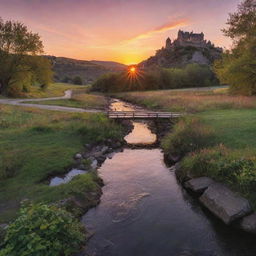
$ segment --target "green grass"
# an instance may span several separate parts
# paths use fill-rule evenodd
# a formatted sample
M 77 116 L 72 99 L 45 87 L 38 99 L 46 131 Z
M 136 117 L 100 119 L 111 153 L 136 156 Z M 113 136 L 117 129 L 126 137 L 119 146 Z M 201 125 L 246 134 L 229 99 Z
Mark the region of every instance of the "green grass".
M 232 96 L 228 95 L 226 89 L 219 89 L 215 88 L 210 88 L 207 90 L 206 88 L 199 90 L 195 89 L 179 90 L 167 90 L 136 92 L 132 92 L 115 94 L 115 96 L 144 106 L 148 108 L 156 110 L 173 111 L 179 111 L 183 112 L 192 113 L 201 112 L 211 110 L 234 109 L 256 109 L 256 97 L 238 96 Z
M 72 84 L 62 83 L 52 83 L 54 84 L 50 84 L 47 89 L 43 90 L 36 86 L 32 86 L 29 93 L 24 93 L 24 96 L 28 98 L 43 98 L 52 97 L 63 96 L 65 91 L 70 89 L 75 90 L 86 90 L 87 86 L 76 85 Z
M 219 144 L 221 143 L 232 149 L 238 149 L 243 150 L 248 149 L 252 153 L 256 153 L 256 108 L 254 109 L 240 109 L 222 110 L 218 110 L 203 112 L 197 115 L 206 125 L 211 127 L 214 130 L 216 143 Z
M 69 107 L 82 108 L 89 109 L 87 108 L 94 109 L 102 109 L 106 108 L 107 104 L 107 101 L 105 97 L 99 95 L 87 94 L 83 93 L 79 94 L 78 92 L 73 94 L 71 99 L 52 100 L 44 101 L 32 101 L 28 103 L 50 105 L 55 105 Z
M 100 114 L 76 113 L 66 113 L 11 106 L 0 106 L 0 195 L 0 223 L 8 221 L 14 217 L 20 205 L 20 201 L 27 198 L 39 202 L 53 202 L 59 199 L 64 198 L 73 193 L 80 192 L 84 190 L 93 191 L 97 188 L 94 175 L 90 174 L 81 175 L 68 184 L 63 185 L 56 187 L 49 187 L 46 181 L 49 176 L 60 174 L 67 172 L 73 163 L 73 156 L 82 149 L 84 144 L 101 140 L 112 137 L 121 138 L 121 128 L 107 119 L 104 115 Z

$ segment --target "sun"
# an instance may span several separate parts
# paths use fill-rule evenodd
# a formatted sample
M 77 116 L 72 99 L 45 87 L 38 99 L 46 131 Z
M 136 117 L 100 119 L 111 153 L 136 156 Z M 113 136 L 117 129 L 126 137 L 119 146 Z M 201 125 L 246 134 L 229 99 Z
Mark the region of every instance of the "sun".
M 130 70 L 131 73 L 135 73 L 136 72 L 136 68 L 135 67 L 131 67 Z

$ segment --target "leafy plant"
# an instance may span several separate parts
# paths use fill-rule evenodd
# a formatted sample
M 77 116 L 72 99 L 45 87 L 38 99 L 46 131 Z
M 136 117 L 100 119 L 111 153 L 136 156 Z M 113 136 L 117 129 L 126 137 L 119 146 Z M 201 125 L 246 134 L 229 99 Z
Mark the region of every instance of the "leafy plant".
M 4 243 L 3 248 L 0 252 L 0 256 L 46 256 L 70 255 L 73 253 L 77 252 L 85 241 L 85 236 L 83 228 L 69 213 L 54 206 L 49 206 L 41 204 L 29 205 L 21 208 L 19 216 L 8 228 Z
M 162 146 L 164 149 L 165 153 L 173 155 L 177 155 L 182 157 L 186 154 L 194 151 L 204 147 L 211 144 L 211 139 L 213 136 L 213 132 L 206 126 L 201 123 L 199 119 L 195 118 L 184 118 L 177 123 L 174 127 L 172 131 L 163 139 Z

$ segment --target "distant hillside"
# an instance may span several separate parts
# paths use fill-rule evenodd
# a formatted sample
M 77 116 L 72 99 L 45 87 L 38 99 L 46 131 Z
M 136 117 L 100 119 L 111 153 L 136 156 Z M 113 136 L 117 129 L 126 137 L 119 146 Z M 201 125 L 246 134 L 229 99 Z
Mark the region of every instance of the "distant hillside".
M 179 31 L 177 39 L 172 42 L 170 38 L 167 39 L 165 47 L 157 51 L 155 55 L 144 61 L 139 64 L 140 67 L 145 68 L 151 68 L 156 66 L 165 67 L 181 67 L 191 63 L 196 63 L 205 65 L 209 65 L 213 63 L 215 59 L 219 59 L 222 53 L 222 48 L 216 47 L 211 42 L 204 39 L 204 33 L 197 34 L 188 32 Z
M 104 74 L 112 72 L 120 72 L 126 69 L 128 67 L 125 65 L 120 63 L 109 61 L 99 61 L 95 60 L 91 61 L 79 60 L 69 58 L 61 57 L 50 56 L 46 56 L 52 63 L 55 74 L 54 79 L 58 82 L 71 82 L 77 76 L 81 77 L 83 84 L 93 83 L 99 77 Z

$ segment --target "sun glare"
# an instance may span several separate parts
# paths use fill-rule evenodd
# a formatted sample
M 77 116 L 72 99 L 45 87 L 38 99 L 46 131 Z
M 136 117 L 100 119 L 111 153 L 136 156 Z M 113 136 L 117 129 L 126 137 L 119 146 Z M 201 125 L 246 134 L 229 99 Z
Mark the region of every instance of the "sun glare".
M 135 73 L 136 72 L 136 68 L 135 67 L 131 67 L 130 70 L 131 73 Z

